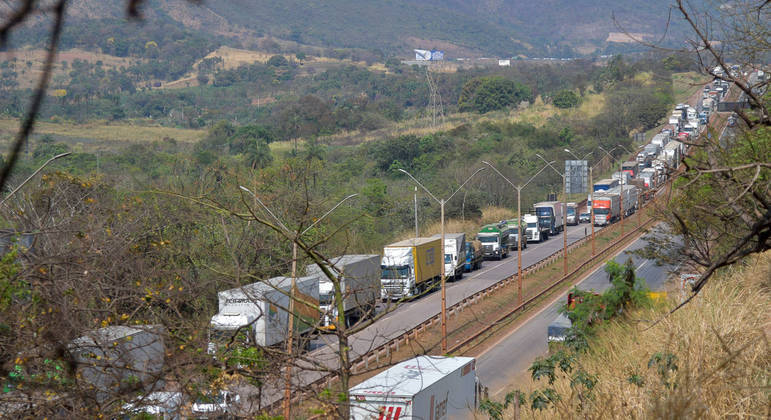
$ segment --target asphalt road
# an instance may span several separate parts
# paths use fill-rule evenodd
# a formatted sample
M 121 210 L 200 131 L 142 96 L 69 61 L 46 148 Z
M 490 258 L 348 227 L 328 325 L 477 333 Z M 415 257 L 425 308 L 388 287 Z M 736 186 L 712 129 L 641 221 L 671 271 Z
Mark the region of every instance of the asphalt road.
M 491 397 L 499 397 L 507 392 L 516 388 L 518 382 L 536 357 L 547 353 L 547 326 L 558 316 L 558 308 L 566 302 L 566 292 L 552 301 L 549 306 L 533 316 L 515 331 L 502 339 L 477 358 L 477 373 L 482 384 L 488 387 Z M 641 259 L 625 252 L 641 248 L 645 245 L 646 241 L 641 238 L 631 244 L 613 259 L 617 262 L 624 263 L 631 258 L 636 269 L 637 276 L 643 278 L 652 290 L 661 290 L 673 266 L 658 266 L 653 260 Z M 583 290 L 603 291 L 609 287 L 608 275 L 604 271 L 604 266 L 587 275 L 578 287 Z
M 363 354 L 371 349 L 401 334 L 440 312 L 441 304 L 441 294 L 438 290 L 427 295 L 401 305 L 393 311 L 366 329 L 351 337 L 352 350 L 355 356 Z M 464 275 L 462 279 L 454 282 L 448 282 L 446 290 L 448 307 L 473 294 L 517 272 L 517 252 L 513 251 L 502 261 L 485 261 L 481 269 Z M 522 255 L 523 268 L 536 263 L 562 248 L 563 243 L 562 234 L 556 237 L 552 237 L 546 242 L 528 244 L 528 248 L 523 250 Z M 311 353 L 322 358 L 324 354 L 333 354 L 337 344 L 325 341 L 334 339 L 334 335 L 320 338 L 313 344 L 321 347 Z M 589 234 L 592 230 L 587 223 L 568 227 L 568 245 L 584 237 L 584 226 Z M 385 306 L 381 306 L 379 310 L 384 310 Z
M 411 329 L 425 320 L 439 313 L 441 304 L 441 295 L 439 290 L 411 301 L 404 303 L 378 321 L 349 338 L 352 360 L 357 357 Z M 462 279 L 447 283 L 447 303 L 448 307 L 468 296 L 473 294 L 517 272 L 517 251 L 512 251 L 508 257 L 500 261 L 485 261 L 481 269 L 464 275 Z M 333 369 L 337 364 L 337 339 L 334 334 L 320 336 L 311 342 L 311 352 L 304 356 L 316 363 Z M 563 247 L 562 233 L 542 243 L 530 243 L 522 252 L 522 263 L 523 269 L 540 261 Z M 324 374 L 309 366 L 309 369 L 296 369 L 293 379 L 297 386 L 304 386 Z M 585 229 L 589 236 L 592 228 L 588 223 L 568 227 L 568 245 L 585 237 Z M 283 396 L 280 390 L 281 384 L 274 384 L 275 388 L 269 385 L 263 391 L 263 406 Z M 386 307 L 381 305 L 377 310 L 382 312 Z M 599 232 L 600 227 L 595 227 L 595 232 Z

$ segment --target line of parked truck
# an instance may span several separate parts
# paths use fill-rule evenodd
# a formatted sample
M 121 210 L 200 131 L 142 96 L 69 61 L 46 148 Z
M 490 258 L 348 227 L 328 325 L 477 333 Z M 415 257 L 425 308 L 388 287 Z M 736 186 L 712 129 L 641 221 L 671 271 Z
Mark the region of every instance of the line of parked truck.
M 446 280 L 460 280 L 465 273 L 480 268 L 484 259 L 501 260 L 517 249 L 520 231 L 525 231 L 521 247 L 526 248 L 528 242 L 540 242 L 564 230 L 563 215 L 567 210 L 563 202 L 549 201 L 534 204 L 534 214 L 526 214 L 519 222 L 516 218 L 485 225 L 480 228 L 474 240 L 467 240 L 465 233 L 444 233 L 444 252 L 441 252 L 441 234 L 404 240 L 384 246 L 382 255 L 346 255 L 330 259 L 331 264 L 326 268 L 341 279 L 339 292 L 342 298 L 342 316 L 335 301 L 334 283 L 329 280 L 317 264 L 306 266 L 305 275 L 295 279 L 294 332 L 298 335 L 312 334 L 317 328 L 332 330 L 343 321 L 349 326 L 374 315 L 378 300 L 389 301 L 407 299 L 429 292 L 440 284 L 443 263 Z M 288 312 L 292 281 L 291 277 L 277 277 L 218 292 L 218 313 L 211 318 L 208 351 L 214 355 L 223 344 L 235 341 L 242 345 L 272 346 L 284 343 L 288 332 Z M 575 214 L 575 204 L 568 207 Z

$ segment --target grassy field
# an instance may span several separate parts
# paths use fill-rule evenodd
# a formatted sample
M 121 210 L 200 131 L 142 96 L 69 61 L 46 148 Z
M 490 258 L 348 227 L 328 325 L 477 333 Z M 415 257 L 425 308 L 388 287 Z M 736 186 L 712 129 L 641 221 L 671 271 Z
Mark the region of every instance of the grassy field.
M 591 397 L 580 402 L 567 374 L 560 374 L 552 387 L 564 398 L 544 412 L 523 408 L 521 418 L 568 418 L 580 410 L 584 418 L 606 418 L 608 413 L 614 413 L 614 418 L 769 418 L 768 384 L 771 362 L 768 333 L 771 324 L 768 281 L 771 276 L 771 252 L 749 258 L 712 279 L 697 298 L 673 314 L 667 314 L 684 296 L 676 286 L 669 292 L 669 301 L 658 307 L 634 310 L 626 316 L 604 325 L 590 345 L 590 351 L 578 357 L 577 364 L 598 378 Z M 527 392 L 548 385 L 529 381 L 520 388 Z M 656 362 L 656 355 L 662 356 L 670 362 Z M 505 415 L 507 419 L 515 418 L 512 412 Z
M 35 124 L 35 134 L 48 134 L 76 139 L 94 140 L 100 143 L 141 143 L 159 141 L 166 137 L 174 138 L 177 142 L 188 143 L 196 142 L 205 136 L 206 131 L 174 128 L 168 127 L 121 124 L 108 124 L 104 122 L 96 122 L 84 124 L 75 124 L 53 123 L 41 121 Z M 4 135 L 16 133 L 19 126 L 19 120 L 13 119 L 0 119 L 0 134 Z
M 673 94 L 675 103 L 685 102 L 694 92 L 706 83 L 710 81 L 711 78 L 695 72 L 688 72 L 684 73 L 676 73 L 672 75 L 673 83 Z

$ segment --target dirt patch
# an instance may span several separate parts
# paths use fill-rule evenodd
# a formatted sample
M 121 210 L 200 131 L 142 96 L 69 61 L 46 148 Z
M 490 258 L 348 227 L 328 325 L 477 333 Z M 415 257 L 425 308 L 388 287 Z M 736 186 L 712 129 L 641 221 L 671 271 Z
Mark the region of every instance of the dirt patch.
M 652 37 L 652 34 L 642 33 L 637 33 L 609 32 L 605 42 L 628 43 L 637 43 L 641 40 L 645 40 L 647 38 Z

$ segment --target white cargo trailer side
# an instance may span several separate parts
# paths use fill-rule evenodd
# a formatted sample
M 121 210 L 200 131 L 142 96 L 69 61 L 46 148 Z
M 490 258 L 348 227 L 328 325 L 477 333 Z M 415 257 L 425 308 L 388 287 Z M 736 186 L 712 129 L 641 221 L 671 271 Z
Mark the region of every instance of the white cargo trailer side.
M 77 374 L 81 381 L 93 389 L 95 400 L 102 402 L 130 388 L 135 390 L 140 388 L 146 393 L 164 388 L 162 377 L 166 351 L 163 338 L 168 334 L 164 326 L 158 325 L 136 325 L 134 326 L 110 326 L 89 332 L 69 343 L 67 347 L 73 359 Z
M 333 274 L 341 278 L 340 286 L 343 297 L 343 306 L 347 325 L 351 326 L 363 318 L 372 316 L 380 294 L 381 285 L 380 280 L 380 255 L 345 255 L 329 259 L 333 267 L 329 267 Z M 317 264 L 307 265 L 306 274 L 319 277 L 319 296 L 320 308 L 323 315 L 321 327 L 328 329 L 335 329 L 335 321 L 339 322 L 337 308 L 334 299 L 335 292 L 333 282 L 329 280 Z
M 209 352 L 216 351 L 217 342 L 228 340 L 239 332 L 245 332 L 248 342 L 261 346 L 271 346 L 284 342 L 288 334 L 289 300 L 292 279 L 288 277 L 276 277 L 267 280 L 224 291 L 218 293 L 219 313 L 211 318 Z M 316 275 L 296 278 L 296 283 L 294 311 L 295 317 L 293 325 L 297 335 L 310 333 L 319 319 L 319 280 Z
M 420 356 L 400 363 L 350 389 L 351 420 L 380 419 L 400 420 L 405 419 L 420 419 L 431 420 L 472 418 L 477 405 L 477 381 L 475 367 L 475 359 L 470 357 Z
M 453 279 L 453 280 L 462 278 L 466 258 L 465 253 L 465 233 L 445 233 L 445 249 L 444 256 L 445 272 L 446 278 Z M 436 234 L 431 237 L 434 238 L 441 238 L 441 234 Z

